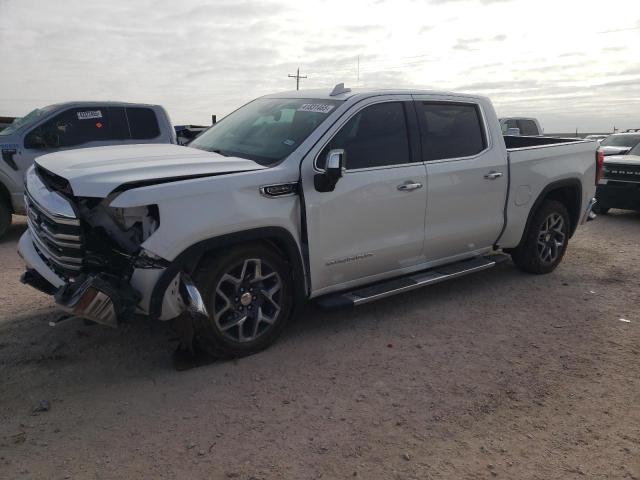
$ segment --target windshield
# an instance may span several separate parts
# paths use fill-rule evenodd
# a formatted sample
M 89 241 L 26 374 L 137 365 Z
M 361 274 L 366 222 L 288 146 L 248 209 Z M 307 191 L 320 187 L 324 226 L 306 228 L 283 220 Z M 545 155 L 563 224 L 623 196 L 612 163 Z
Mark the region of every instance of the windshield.
M 611 135 L 601 142 L 601 146 L 631 147 L 633 147 L 640 142 L 640 135 Z
M 49 106 L 39 109 L 35 109 L 25 116 L 20 118 L 16 118 L 13 122 L 4 129 L 0 131 L 0 136 L 8 135 L 16 131 L 22 127 L 31 124 L 35 122 L 52 111 L 54 107 L 53 106 Z
M 629 155 L 633 155 L 640 156 L 640 144 L 639 142 L 636 146 L 631 149 L 628 153 Z
M 342 101 L 318 99 L 287 99 L 263 98 L 253 101 L 237 110 L 189 143 L 190 147 L 218 153 L 227 156 L 233 156 L 253 160 L 262 165 L 270 165 L 283 159 L 296 149 L 324 120 Z

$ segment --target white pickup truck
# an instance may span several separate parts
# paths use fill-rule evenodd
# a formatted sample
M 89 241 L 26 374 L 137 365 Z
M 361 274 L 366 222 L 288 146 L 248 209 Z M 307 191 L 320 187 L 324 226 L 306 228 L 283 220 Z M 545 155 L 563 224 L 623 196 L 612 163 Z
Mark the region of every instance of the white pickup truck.
M 4 129 L 0 129 L 0 239 L 11 224 L 12 214 L 24 214 L 24 174 L 38 156 L 63 150 L 120 144 L 157 143 L 176 143 L 175 133 L 165 109 L 157 105 L 138 104 L 119 102 L 66 102 L 35 109 L 25 116 L 16 119 Z
M 21 280 L 55 296 L 56 302 L 72 315 L 112 326 L 127 315 L 141 314 L 164 320 L 178 318 L 186 323 L 184 343 L 195 343 L 216 356 L 229 357 L 251 354 L 273 342 L 301 302 L 312 299 L 327 307 L 353 306 L 494 266 L 507 252 L 519 268 L 532 273 L 549 273 L 558 265 L 576 228 L 589 217 L 602 160 L 596 142 L 555 138 L 505 137 L 488 98 L 433 91 L 351 90 L 340 84 L 331 90 L 298 91 L 261 97 L 234 111 L 186 147 L 174 145 L 134 145 L 66 151 L 39 157 L 27 176 L 28 229 L 19 242 L 19 251 L 28 266 Z

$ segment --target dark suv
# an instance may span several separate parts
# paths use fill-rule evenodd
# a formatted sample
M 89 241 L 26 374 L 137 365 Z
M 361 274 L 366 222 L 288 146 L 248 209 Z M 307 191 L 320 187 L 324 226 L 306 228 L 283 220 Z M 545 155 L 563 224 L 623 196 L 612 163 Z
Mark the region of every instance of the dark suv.
M 609 156 L 605 158 L 602 177 L 597 188 L 596 198 L 597 200 L 597 211 L 604 214 L 611 208 L 616 208 L 640 211 L 640 144 L 636 144 L 627 154 Z

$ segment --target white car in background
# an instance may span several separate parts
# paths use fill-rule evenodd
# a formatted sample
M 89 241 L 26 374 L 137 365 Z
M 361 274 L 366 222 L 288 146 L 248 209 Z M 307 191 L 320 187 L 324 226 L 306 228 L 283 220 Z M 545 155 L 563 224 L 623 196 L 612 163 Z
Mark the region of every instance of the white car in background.
M 604 140 L 610 135 L 608 134 L 594 134 L 590 135 L 585 136 L 585 140 L 592 140 L 596 141 L 600 143 Z
M 625 155 L 633 148 L 640 143 L 640 133 L 636 132 L 627 132 L 623 133 L 618 133 L 610 135 L 600 143 L 600 145 L 605 156 L 616 155 Z

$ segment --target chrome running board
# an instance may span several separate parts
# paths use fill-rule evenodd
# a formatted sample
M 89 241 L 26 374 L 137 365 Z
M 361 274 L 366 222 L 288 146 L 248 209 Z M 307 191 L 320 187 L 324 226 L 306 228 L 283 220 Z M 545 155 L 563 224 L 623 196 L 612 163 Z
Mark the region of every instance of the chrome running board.
M 446 265 L 381 282 L 375 284 L 350 291 L 327 295 L 317 299 L 315 303 L 324 308 L 340 308 L 356 306 L 405 292 L 490 268 L 507 260 L 508 256 L 504 254 L 496 254 L 489 256 L 478 257 Z

